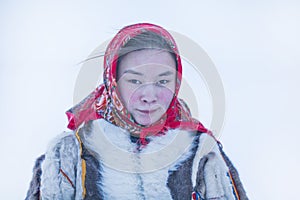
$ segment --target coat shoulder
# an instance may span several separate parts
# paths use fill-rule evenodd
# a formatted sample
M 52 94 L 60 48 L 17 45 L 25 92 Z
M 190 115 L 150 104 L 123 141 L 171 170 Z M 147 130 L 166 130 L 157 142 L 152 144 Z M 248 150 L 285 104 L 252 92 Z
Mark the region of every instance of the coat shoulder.
M 45 155 L 45 159 L 42 164 L 41 187 L 41 194 L 42 198 L 49 199 L 74 199 L 75 195 L 75 191 L 77 179 L 77 170 L 80 166 L 81 161 L 80 154 L 80 148 L 78 140 L 73 132 L 64 132 L 53 139 L 49 144 Z

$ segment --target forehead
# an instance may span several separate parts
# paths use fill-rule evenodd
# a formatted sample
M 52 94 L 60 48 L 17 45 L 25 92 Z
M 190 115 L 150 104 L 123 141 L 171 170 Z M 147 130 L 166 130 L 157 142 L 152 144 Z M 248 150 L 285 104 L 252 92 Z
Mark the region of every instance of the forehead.
M 118 67 L 119 74 L 123 74 L 125 71 L 130 70 L 135 70 L 150 71 L 155 70 L 157 71 L 176 70 L 176 64 L 173 56 L 168 52 L 164 50 L 146 49 L 142 50 L 140 50 L 131 52 L 125 55 L 121 60 Z

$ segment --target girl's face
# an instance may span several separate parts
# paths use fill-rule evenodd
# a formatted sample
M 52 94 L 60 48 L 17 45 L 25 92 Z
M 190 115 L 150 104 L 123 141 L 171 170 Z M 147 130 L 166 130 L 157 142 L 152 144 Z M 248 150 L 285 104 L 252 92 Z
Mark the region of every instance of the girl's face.
M 176 64 L 174 59 L 169 52 L 160 50 L 147 49 L 130 52 L 124 56 L 119 64 L 117 78 L 118 76 L 118 88 L 123 104 L 137 123 L 146 126 L 148 126 L 159 120 L 168 108 L 173 98 L 176 80 Z

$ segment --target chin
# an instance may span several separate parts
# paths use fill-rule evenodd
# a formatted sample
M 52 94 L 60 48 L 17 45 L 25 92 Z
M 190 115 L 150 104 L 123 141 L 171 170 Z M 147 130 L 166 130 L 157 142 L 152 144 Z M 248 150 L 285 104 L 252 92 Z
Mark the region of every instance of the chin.
M 141 119 L 137 118 L 135 121 L 139 124 L 143 126 L 149 126 L 154 123 L 158 121 L 159 120 L 150 120 L 149 118 L 147 119 Z
M 137 120 L 139 121 L 135 121 L 140 125 L 145 126 L 149 126 L 154 123 L 152 122 L 147 121 L 143 121 Z

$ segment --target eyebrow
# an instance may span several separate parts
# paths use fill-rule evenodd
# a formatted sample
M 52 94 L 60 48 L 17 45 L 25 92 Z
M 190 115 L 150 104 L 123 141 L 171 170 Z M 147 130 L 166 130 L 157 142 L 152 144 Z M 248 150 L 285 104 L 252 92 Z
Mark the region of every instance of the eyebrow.
M 133 71 L 135 70 L 127 69 L 129 70 L 125 70 L 123 74 L 128 73 L 135 74 L 136 75 L 140 75 L 142 76 L 145 75 L 139 72 Z
M 145 74 L 129 69 L 127 70 L 125 70 L 123 74 L 128 73 L 132 74 L 137 75 L 143 76 Z M 158 75 L 159 77 L 172 75 L 174 73 L 171 71 L 167 71 L 165 72 L 164 72 Z
M 172 75 L 174 73 L 172 71 L 169 71 L 162 73 L 158 75 L 159 77 L 164 76 Z

